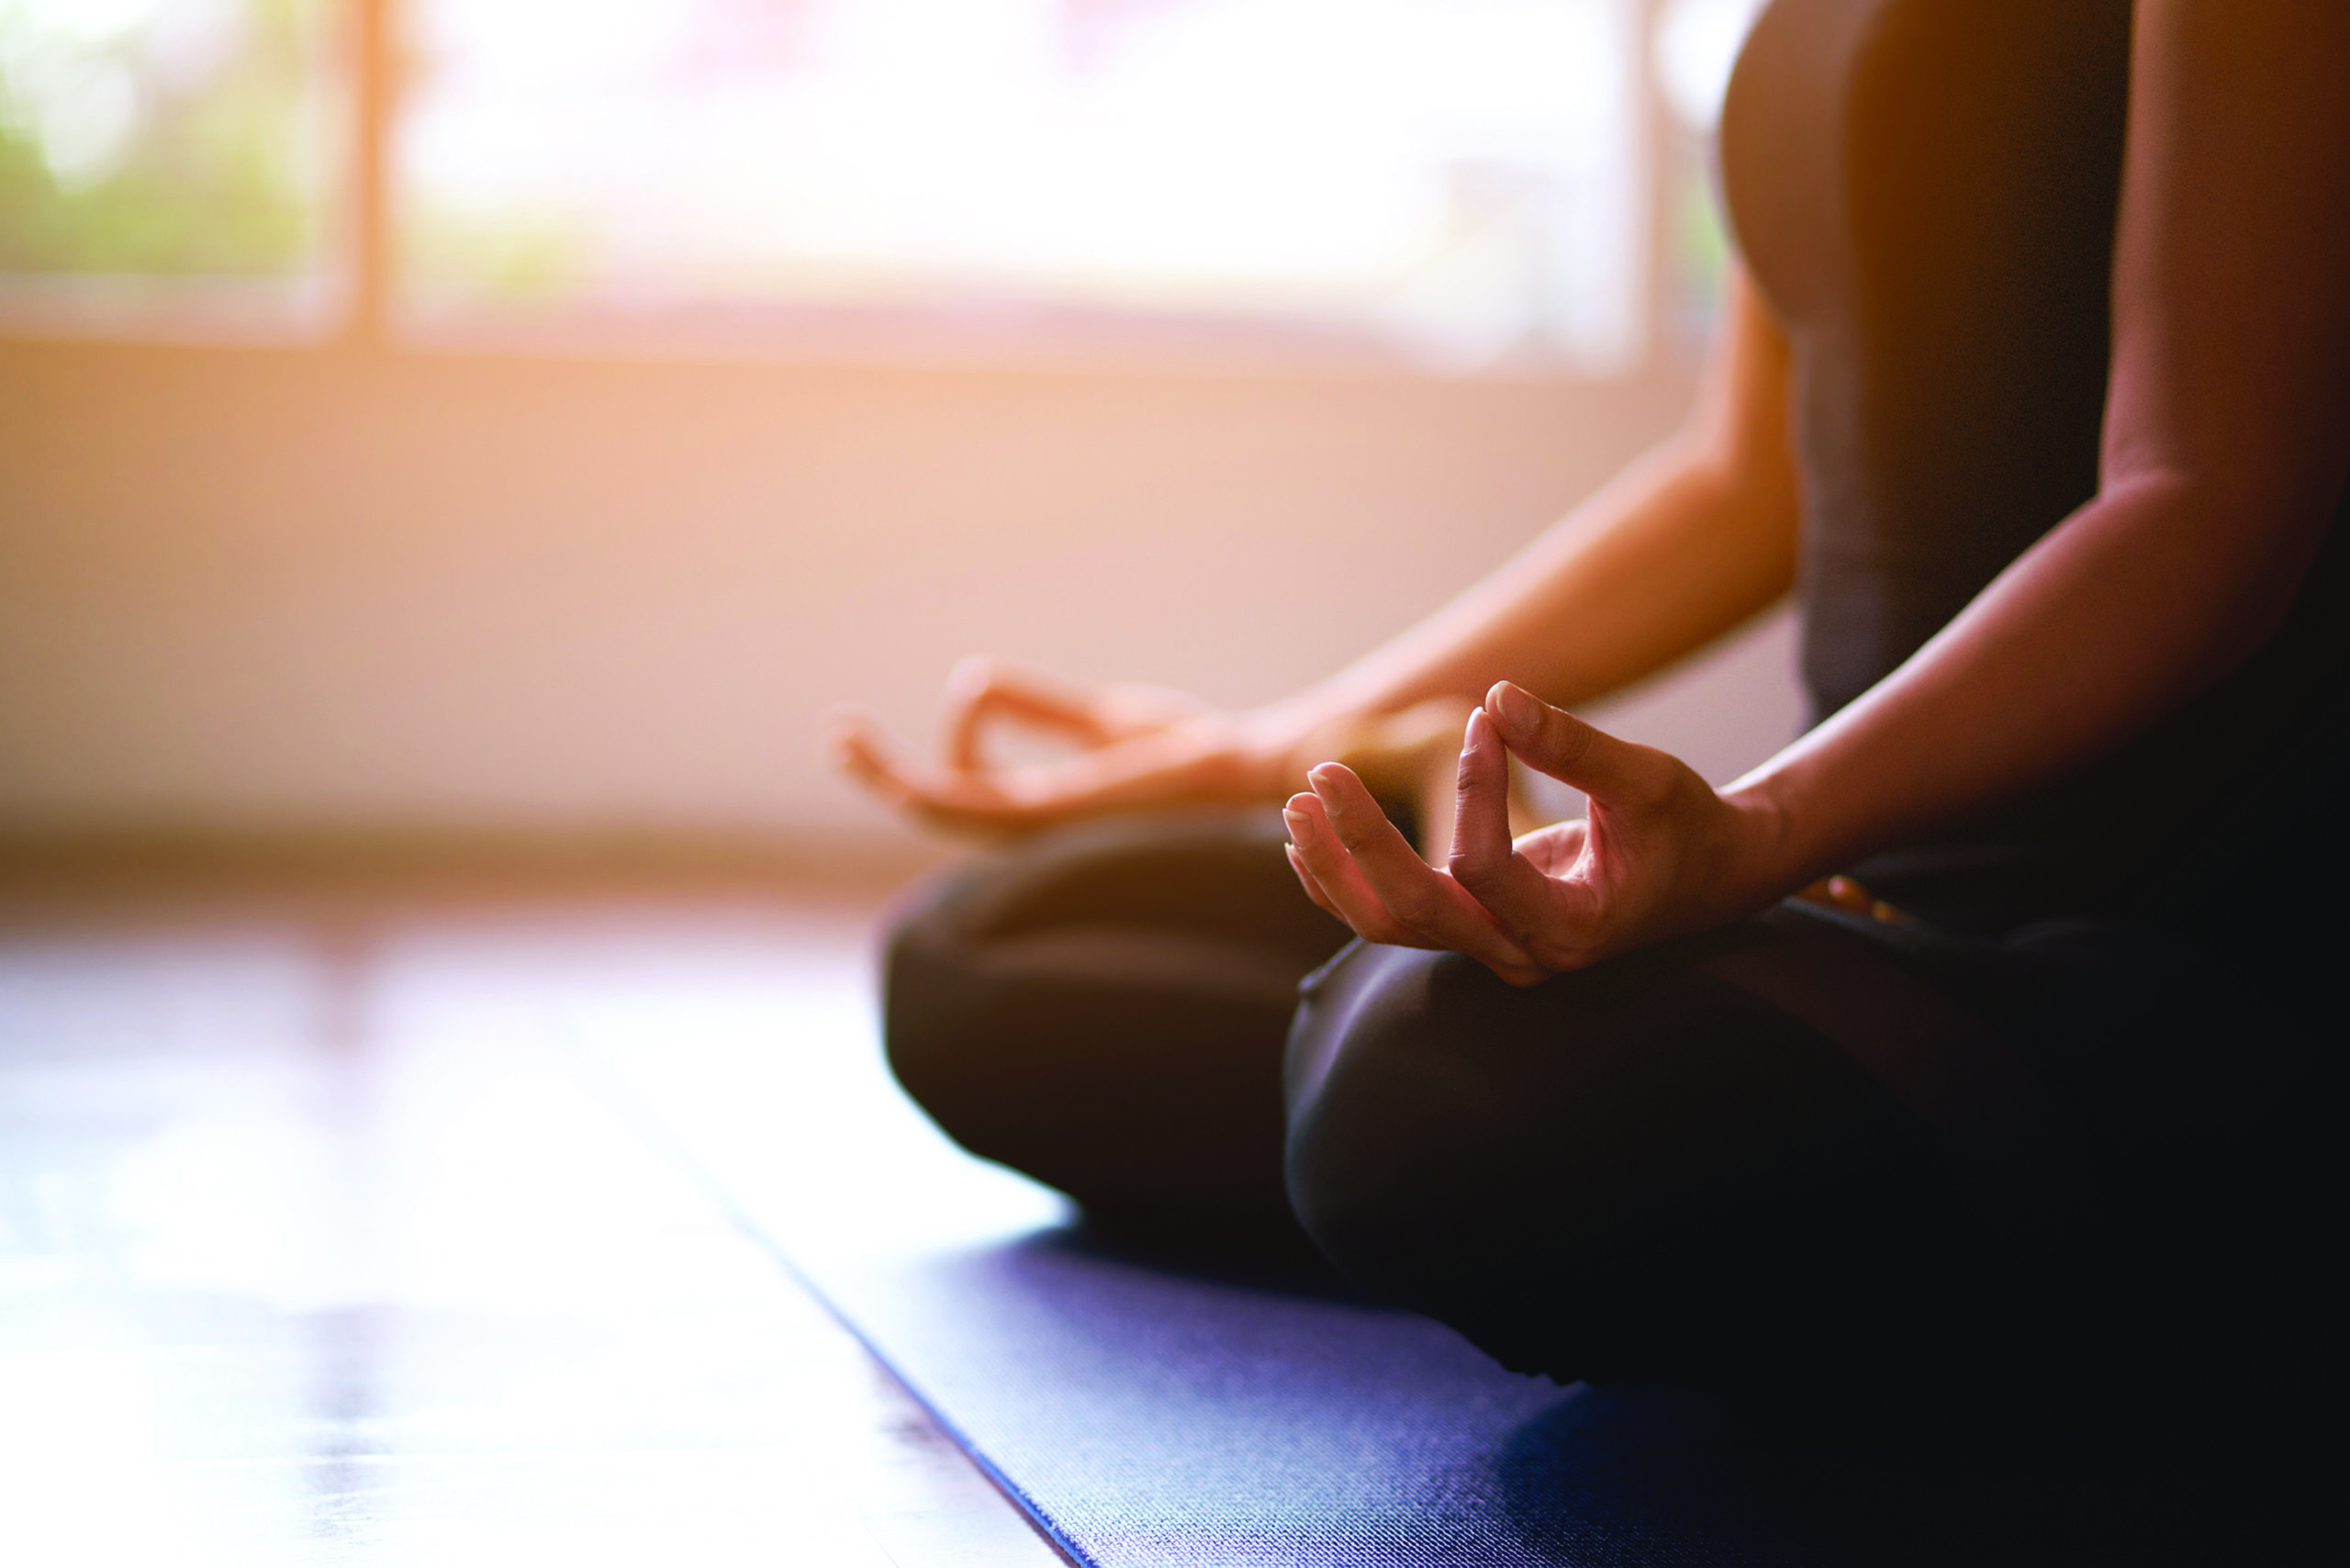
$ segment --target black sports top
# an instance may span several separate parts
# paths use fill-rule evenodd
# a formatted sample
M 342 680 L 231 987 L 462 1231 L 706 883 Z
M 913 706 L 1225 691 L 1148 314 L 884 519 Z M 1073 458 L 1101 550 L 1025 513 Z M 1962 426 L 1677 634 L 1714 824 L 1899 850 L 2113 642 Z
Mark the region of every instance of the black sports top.
M 2126 109 L 2131 6 L 2124 0 L 1775 0 L 1752 28 L 1723 106 L 1719 151 L 1723 189 L 1744 260 L 1794 347 L 1795 436 L 1806 497 L 1799 586 L 1804 612 L 1803 675 L 1817 718 L 1837 710 L 1893 670 L 2036 539 L 2094 495 L 2109 355 L 2109 290 Z M 1993 933 L 2052 916 L 2095 914 L 2236 926 L 2285 912 L 2328 924 L 2350 866 L 2338 797 L 2350 709 L 2350 588 L 2340 513 L 2283 631 L 2246 665 L 2112 756 L 1962 826 L 1854 868 L 1887 897 L 1959 928 Z

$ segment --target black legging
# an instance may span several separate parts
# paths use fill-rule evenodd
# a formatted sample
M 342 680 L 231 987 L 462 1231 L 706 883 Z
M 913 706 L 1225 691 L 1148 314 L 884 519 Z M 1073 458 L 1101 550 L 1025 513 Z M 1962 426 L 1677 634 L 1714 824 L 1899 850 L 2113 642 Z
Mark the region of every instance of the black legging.
M 1449 1323 L 1508 1366 L 1564 1380 L 1676 1380 L 1751 1392 L 1990 1391 L 2063 1380 L 2104 1388 L 2134 1377 L 2252 1382 L 2307 1374 L 2342 1299 L 2327 1282 L 2340 1248 L 2331 1044 L 2217 959 L 2186 972 L 2158 940 L 2089 922 L 2052 923 L 1992 942 L 1789 904 L 1729 930 L 1668 943 L 1529 989 L 1510 988 L 1460 957 L 1359 944 L 1304 896 L 1283 859 L 1279 815 L 1249 811 L 1093 822 L 1053 833 L 933 888 L 901 918 L 889 953 L 886 1029 L 891 1064 L 909 1091 L 962 1144 L 1068 1192 L 1105 1226 L 1262 1247 L 1304 1231 L 1357 1284 Z M 2215 1054 L 2214 1029 L 2243 1036 Z

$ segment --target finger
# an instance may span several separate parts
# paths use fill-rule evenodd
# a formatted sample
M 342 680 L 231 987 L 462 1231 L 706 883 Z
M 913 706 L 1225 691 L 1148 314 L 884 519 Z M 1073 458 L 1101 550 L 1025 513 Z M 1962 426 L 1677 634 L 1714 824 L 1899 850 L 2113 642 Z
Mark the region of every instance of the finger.
M 1516 852 L 1511 833 L 1508 755 L 1488 714 L 1478 709 L 1469 717 L 1459 762 L 1454 835 L 1449 865 L 1455 879 L 1483 902 L 1485 890 L 1507 881 L 1531 885 L 1528 892 L 1539 892 L 1546 880 L 1539 871 Z
M 1286 857 L 1310 899 L 1326 913 L 1344 922 L 1345 916 L 1306 866 L 1294 844 L 1283 845 Z
M 844 711 L 832 716 L 829 737 L 836 761 L 855 778 L 890 805 L 944 827 L 1002 832 L 1036 826 L 1036 812 L 980 776 L 937 773 L 903 763 L 876 726 L 861 714 Z
M 1178 732 L 1149 734 L 1064 758 L 1025 767 L 964 771 L 920 767 L 900 761 L 872 737 L 852 729 L 838 745 L 845 767 L 893 803 L 943 826 L 1018 834 L 1083 815 L 1194 800 L 1225 799 L 1216 754 L 1202 750 L 1195 737 Z
M 942 827 L 993 833 L 1023 833 L 1065 817 L 1113 807 L 1157 759 L 1121 756 L 1117 751 L 1092 754 L 1069 765 L 998 771 L 957 771 L 919 767 L 904 760 L 871 719 L 853 710 L 840 710 L 832 716 L 829 737 L 837 761 L 854 778 L 890 804 Z
M 1582 857 L 1588 837 L 1588 823 L 1581 818 L 1539 828 L 1517 837 L 1513 847 L 1543 875 L 1554 878 L 1566 876 Z
M 1518 850 L 1509 830 L 1508 755 L 1488 716 L 1481 709 L 1470 721 L 1460 760 L 1459 802 L 1454 843 L 1449 866 L 1453 877 L 1500 930 L 1520 949 L 1546 956 L 1578 946 L 1587 898 L 1583 888 L 1553 879 Z
M 1309 781 L 1345 857 L 1390 916 L 1419 939 L 1410 945 L 1445 947 L 1475 958 L 1516 983 L 1527 983 L 1544 973 L 1451 877 L 1427 866 L 1382 812 L 1357 777 L 1341 764 L 1323 764 L 1309 771 Z M 1318 875 L 1324 875 L 1320 861 L 1309 860 Z M 1325 878 L 1335 898 L 1345 896 Z
M 1320 892 L 1317 901 L 1366 940 L 1393 946 L 1429 947 L 1438 946 L 1397 920 L 1347 853 L 1329 823 L 1325 805 L 1315 795 L 1302 793 L 1291 799 L 1283 816 L 1292 836 L 1291 853 L 1313 891 Z
M 1352 770 L 1342 764 L 1325 763 L 1309 769 L 1308 781 L 1340 848 L 1392 915 L 1423 935 L 1436 938 L 1438 933 L 1428 928 L 1441 920 L 1441 879 L 1417 855 Z
M 975 656 L 960 661 L 950 673 L 947 685 L 944 747 L 946 765 L 959 771 L 977 771 L 984 767 L 982 738 L 990 719 L 1007 717 L 1096 744 L 1108 738 L 1110 727 L 1101 711 L 1099 695 L 997 659 Z
M 907 804 L 905 780 L 878 726 L 869 716 L 856 709 L 839 708 L 825 715 L 826 740 L 836 765 L 867 788 L 896 806 Z
M 1612 802 L 1638 801 L 1651 793 L 1656 787 L 1658 753 L 1620 740 L 1541 700 L 1513 683 L 1503 680 L 1490 689 L 1483 707 L 1508 748 L 1536 770 L 1576 787 L 1595 799 Z

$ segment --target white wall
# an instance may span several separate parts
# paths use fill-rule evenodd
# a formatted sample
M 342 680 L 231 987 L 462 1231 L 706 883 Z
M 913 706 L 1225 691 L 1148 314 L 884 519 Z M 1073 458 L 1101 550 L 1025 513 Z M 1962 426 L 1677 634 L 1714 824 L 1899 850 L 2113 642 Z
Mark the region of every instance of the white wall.
M 1310 678 L 1471 580 L 1671 424 L 1687 393 L 1677 379 L 1609 387 L 1527 383 L 643 362 L 23 342 L 0 342 L 0 832 L 498 828 L 755 832 L 879 846 L 897 831 L 830 774 L 814 742 L 820 711 L 840 699 L 867 700 L 906 734 L 926 735 L 938 678 L 954 656 L 979 648 L 1251 702 Z M 1726 778 L 1794 730 L 1785 626 L 1764 625 L 1736 655 L 1606 711 Z

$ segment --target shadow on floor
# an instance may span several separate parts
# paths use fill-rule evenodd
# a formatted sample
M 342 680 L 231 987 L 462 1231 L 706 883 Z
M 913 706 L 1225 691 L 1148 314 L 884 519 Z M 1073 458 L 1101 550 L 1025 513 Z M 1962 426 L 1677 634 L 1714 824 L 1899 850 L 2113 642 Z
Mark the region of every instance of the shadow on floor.
M 1978 1419 L 1970 1428 L 1876 1439 L 1793 1433 L 1695 1391 L 1578 1388 L 1511 1431 L 1497 1459 L 1499 1492 L 1510 1527 L 1536 1560 L 1561 1562 L 1857 1565 L 2162 1565 L 2335 1563 L 2350 1560 L 2350 1532 L 2340 1503 L 2350 1474 L 2350 1447 L 2311 1426 L 2219 1418 L 2110 1425 L 2024 1409 Z M 1317 1257 L 1276 1245 L 1237 1254 L 1205 1240 L 1074 1225 L 1028 1236 L 1016 1250 L 1110 1263 L 1304 1302 L 1366 1302 Z
M 1917 1437 L 1879 1443 L 1807 1441 L 1771 1432 L 1701 1394 L 1649 1391 L 1587 1391 L 1524 1423 L 1510 1436 L 1500 1463 L 1510 1522 L 1528 1545 L 1559 1561 L 1888 1565 L 1919 1568 L 1941 1564 L 2162 1565 L 2337 1563 L 2350 1559 L 2342 1503 L 2348 1453 L 2336 1442 L 2220 1423 Z

